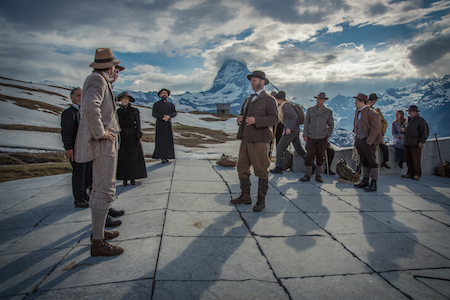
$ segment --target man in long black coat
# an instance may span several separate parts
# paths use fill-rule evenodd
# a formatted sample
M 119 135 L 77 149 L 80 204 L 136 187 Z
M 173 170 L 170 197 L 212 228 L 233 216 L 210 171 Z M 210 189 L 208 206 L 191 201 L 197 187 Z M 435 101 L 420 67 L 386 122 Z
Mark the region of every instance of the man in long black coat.
M 168 158 L 169 159 L 174 159 L 175 157 L 174 145 L 172 129 L 171 119 L 177 115 L 174 104 L 167 100 L 170 95 L 170 90 L 163 89 L 158 92 L 158 96 L 162 99 L 154 104 L 153 108 L 152 115 L 156 120 L 155 148 L 152 158 L 161 159 L 163 164 L 169 162 Z
M 87 193 L 87 188 L 92 188 L 92 162 L 80 163 L 75 162 L 74 157 L 74 153 L 75 141 L 79 124 L 79 107 L 82 91 L 81 87 L 77 87 L 72 90 L 70 96 L 73 104 L 63 112 L 61 116 L 61 134 L 64 147 L 66 151 L 65 155 L 69 160 L 73 168 L 72 179 L 72 187 L 75 207 L 84 208 L 89 207 L 89 196 Z

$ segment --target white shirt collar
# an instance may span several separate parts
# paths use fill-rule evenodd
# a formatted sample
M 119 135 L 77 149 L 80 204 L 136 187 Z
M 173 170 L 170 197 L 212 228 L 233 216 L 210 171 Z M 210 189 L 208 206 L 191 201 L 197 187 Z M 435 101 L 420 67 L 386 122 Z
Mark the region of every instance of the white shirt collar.
M 78 105 L 74 103 L 72 103 L 72 106 L 78 110 L 80 109 L 79 105 Z

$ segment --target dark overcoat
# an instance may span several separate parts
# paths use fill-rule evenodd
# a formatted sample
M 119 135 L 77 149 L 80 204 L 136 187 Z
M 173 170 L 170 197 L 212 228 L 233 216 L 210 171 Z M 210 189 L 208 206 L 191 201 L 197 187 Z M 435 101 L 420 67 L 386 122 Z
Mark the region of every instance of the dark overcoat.
M 403 146 L 418 147 L 419 143 L 425 143 L 429 135 L 429 130 L 428 125 L 424 118 L 423 118 L 417 114 L 414 118 L 408 117 L 407 122 L 401 127 L 405 128 L 405 132 L 403 138 Z
M 153 158 L 158 159 L 175 159 L 174 143 L 173 138 L 172 125 L 171 121 L 177 114 L 174 104 L 166 100 L 161 99 L 153 105 L 152 115 L 156 120 L 155 147 Z M 164 115 L 169 115 L 170 119 L 167 122 L 163 120 Z
M 121 106 L 117 111 L 117 115 L 120 127 L 121 127 L 118 156 L 117 179 L 120 180 L 126 180 L 143 178 L 147 177 L 145 162 L 142 145 L 140 140 L 142 135 L 139 110 L 129 104 L 125 106 Z

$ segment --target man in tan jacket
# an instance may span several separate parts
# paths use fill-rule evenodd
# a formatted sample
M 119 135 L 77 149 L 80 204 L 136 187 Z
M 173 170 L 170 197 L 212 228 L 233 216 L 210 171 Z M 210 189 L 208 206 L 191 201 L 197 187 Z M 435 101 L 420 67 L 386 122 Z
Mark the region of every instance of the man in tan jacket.
M 89 65 L 94 68 L 93 73 L 87 77 L 83 85 L 80 109 L 80 120 L 75 147 L 75 162 L 82 163 L 92 161 L 92 175 L 93 183 L 91 195 L 89 200 L 92 218 L 91 256 L 111 256 L 123 253 L 123 248 L 111 245 L 105 240 L 117 237 L 120 233 L 116 231 L 105 231 L 105 222 L 110 206 L 114 200 L 115 192 L 115 177 L 117 161 L 117 142 L 116 135 L 119 129 L 115 116 L 115 98 L 109 80 L 120 61 L 116 60 L 110 48 L 97 48 L 95 55 L 95 61 Z
M 357 188 L 364 188 L 365 191 L 372 192 L 377 190 L 378 169 L 378 165 L 376 161 L 376 145 L 382 141 L 380 130 L 380 120 L 377 112 L 368 105 L 368 97 L 364 94 L 360 93 L 355 97 L 355 105 L 357 110 L 355 114 L 354 125 L 353 131 L 356 135 L 355 140 L 355 145 L 362 162 L 363 170 L 363 180 L 357 184 L 353 185 Z M 372 180 L 369 186 L 369 181 L 370 177 Z
M 264 72 L 260 71 L 253 72 L 246 77 L 251 81 L 252 89 L 256 92 L 244 100 L 240 113 L 237 119 L 239 130 L 237 138 L 241 139 L 241 143 L 238 157 L 237 170 L 240 182 L 241 193 L 239 197 L 231 199 L 231 203 L 236 204 L 251 204 L 250 188 L 251 186 L 249 175 L 251 174 L 250 167 L 253 166 L 255 175 L 259 177 L 257 202 L 253 209 L 255 211 L 260 211 L 264 209 L 265 205 L 265 198 L 268 188 L 268 178 L 270 162 L 269 153 L 270 142 L 273 138 L 273 134 L 271 128 L 278 123 L 278 114 L 277 105 L 275 99 L 264 91 L 264 86 L 270 82 L 266 77 Z

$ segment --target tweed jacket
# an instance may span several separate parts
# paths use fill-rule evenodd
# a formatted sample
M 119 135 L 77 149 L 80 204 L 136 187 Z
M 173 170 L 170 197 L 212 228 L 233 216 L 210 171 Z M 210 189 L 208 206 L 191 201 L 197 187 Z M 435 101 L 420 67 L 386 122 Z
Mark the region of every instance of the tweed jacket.
M 362 129 L 367 138 L 366 142 L 370 145 L 374 144 L 376 145 L 382 142 L 381 127 L 380 118 L 376 110 L 368 106 L 366 106 L 361 112 L 361 123 Z M 357 134 L 358 111 L 355 111 L 354 126 L 353 133 Z
M 239 115 L 244 117 L 243 122 L 239 125 L 238 139 L 241 139 L 247 142 L 258 143 L 269 143 L 273 138 L 273 133 L 271 128 L 278 123 L 278 107 L 275 98 L 269 95 L 263 90 L 255 100 L 251 101 L 254 96 L 250 96 L 245 99 Z M 255 117 L 255 124 L 247 126 L 245 122 L 245 117 Z
M 110 128 L 116 133 L 116 140 L 119 129 L 115 116 L 116 107 L 115 100 L 111 85 L 103 75 L 95 71 L 87 77 L 84 83 L 82 93 L 80 109 L 80 118 L 79 127 L 76 139 L 74 155 L 75 155 L 75 161 L 79 163 L 87 162 L 91 161 L 100 156 L 100 142 L 105 133 L 105 129 Z
M 330 137 L 333 131 L 334 127 L 334 122 L 332 112 L 333 111 L 324 106 L 319 110 L 317 105 L 307 109 L 304 125 L 303 136 L 315 139 L 321 139 L 325 138 Z
M 411 147 L 418 147 L 418 143 L 425 143 L 429 135 L 429 128 L 427 123 L 424 118 L 417 114 L 414 118 L 408 117 L 407 121 L 403 124 L 402 128 L 406 130 L 403 137 L 403 145 Z

